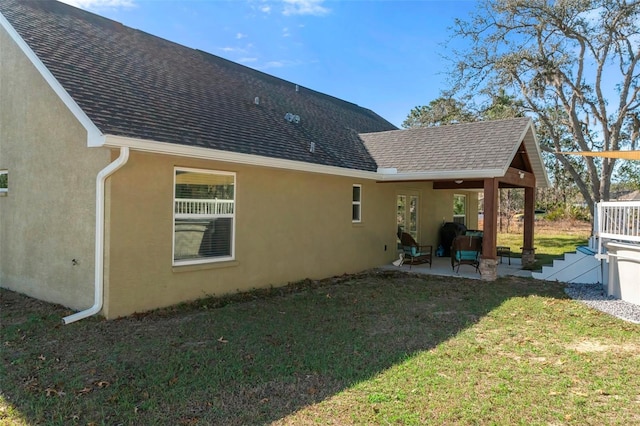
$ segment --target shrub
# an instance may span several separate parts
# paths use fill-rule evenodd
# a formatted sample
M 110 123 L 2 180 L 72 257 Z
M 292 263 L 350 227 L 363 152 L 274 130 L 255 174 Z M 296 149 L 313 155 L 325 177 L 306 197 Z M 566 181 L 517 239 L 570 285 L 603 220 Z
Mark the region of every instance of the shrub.
M 559 220 L 564 219 L 566 218 L 566 214 L 565 210 L 561 207 L 557 207 L 553 209 L 548 211 L 545 218 L 550 221 L 555 221 Z

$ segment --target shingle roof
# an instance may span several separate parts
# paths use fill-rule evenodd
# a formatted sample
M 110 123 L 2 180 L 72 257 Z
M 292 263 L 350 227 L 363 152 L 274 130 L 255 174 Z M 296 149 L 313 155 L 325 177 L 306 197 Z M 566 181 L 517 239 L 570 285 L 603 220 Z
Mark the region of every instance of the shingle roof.
M 1 0 L 0 11 L 74 100 L 103 134 L 122 136 L 271 157 L 375 172 L 377 165 L 357 135 L 362 133 L 392 130 L 397 128 L 370 110 L 294 84 L 207 53 L 182 46 L 85 11 L 51 0 L 30 1 Z M 284 119 L 287 112 L 300 117 L 299 123 Z M 315 142 L 315 153 L 309 153 L 310 142 Z
M 529 118 L 501 120 L 412 129 L 381 132 L 377 133 L 361 134 L 367 148 L 380 167 L 397 169 L 399 173 L 451 171 L 468 172 L 487 170 L 506 170 L 510 163 L 531 122 Z

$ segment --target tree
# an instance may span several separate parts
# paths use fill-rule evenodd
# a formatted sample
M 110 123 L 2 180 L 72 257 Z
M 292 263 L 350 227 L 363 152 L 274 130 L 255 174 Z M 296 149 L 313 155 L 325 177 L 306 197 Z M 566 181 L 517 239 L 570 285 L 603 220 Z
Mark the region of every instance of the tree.
M 473 113 L 467 109 L 463 103 L 450 97 L 441 97 L 432 101 L 426 106 L 418 106 L 412 109 L 407 118 L 402 124 L 404 128 L 427 127 L 475 121 L 475 117 Z
M 623 161 L 623 162 L 617 171 L 617 175 L 618 181 L 626 183 L 625 187 L 626 186 L 632 190 L 636 190 L 640 189 L 640 165 L 636 160 L 635 162 L 629 161 Z
M 542 149 L 553 154 L 578 187 L 593 213 L 594 202 L 609 199 L 611 182 L 616 160 L 607 158 L 597 159 L 589 157 L 575 160 L 557 152 L 564 151 L 615 150 L 635 146 L 640 132 L 640 112 L 638 64 L 640 57 L 639 39 L 640 2 L 620 0 L 484 0 L 470 20 L 456 20 L 452 38 L 463 38 L 466 48 L 455 51 L 452 93 L 472 98 L 504 90 L 522 100 L 524 109 L 536 119 Z
M 491 100 L 488 106 L 481 109 L 480 115 L 483 120 L 495 120 L 521 117 L 525 117 L 525 109 L 523 103 L 512 95 L 508 95 L 505 90 L 501 88 L 495 95 L 491 95 Z

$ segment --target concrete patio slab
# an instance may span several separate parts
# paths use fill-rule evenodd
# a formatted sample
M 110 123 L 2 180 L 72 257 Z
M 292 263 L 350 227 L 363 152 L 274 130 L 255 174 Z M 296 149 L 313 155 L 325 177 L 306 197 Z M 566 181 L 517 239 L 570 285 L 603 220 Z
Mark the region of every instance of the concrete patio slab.
M 476 279 L 481 279 L 480 273 L 476 271 L 474 267 L 469 265 L 461 265 L 458 272 L 452 270 L 450 257 L 434 257 L 431 269 L 428 264 L 412 265 L 411 267 L 406 264 L 399 267 L 392 264 L 384 265 L 380 268 L 386 270 L 396 270 L 420 274 L 423 274 Z M 511 266 L 508 262 L 508 259 L 504 258 L 502 262 L 498 261 L 497 273 L 499 277 L 504 276 L 508 276 L 531 277 L 531 271 L 522 269 L 522 263 L 520 258 L 511 258 Z

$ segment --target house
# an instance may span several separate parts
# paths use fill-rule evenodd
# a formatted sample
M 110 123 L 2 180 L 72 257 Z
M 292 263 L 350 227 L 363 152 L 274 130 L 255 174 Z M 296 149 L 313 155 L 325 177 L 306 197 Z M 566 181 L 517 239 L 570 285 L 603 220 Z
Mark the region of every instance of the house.
M 618 197 L 617 198 L 618 201 L 639 201 L 640 199 L 640 191 L 636 190 L 627 193 Z
M 477 228 L 477 193 L 484 190 L 485 200 L 484 277 L 495 277 L 495 222 L 498 187 L 525 187 L 527 206 L 524 247 L 533 250 L 533 188 L 548 183 L 530 119 L 467 124 L 433 129 L 400 130 L 370 110 L 200 51 L 191 49 L 56 1 L 3 0 L 0 4 L 0 173 L 5 183 L 0 194 L 0 286 L 82 311 L 65 319 L 67 323 L 98 313 L 113 318 L 203 297 L 355 272 L 386 264 L 397 258 L 396 228 L 400 224 L 422 242 L 437 245 L 440 224 L 453 220 L 453 199 L 466 207 L 456 215 L 470 228 Z

